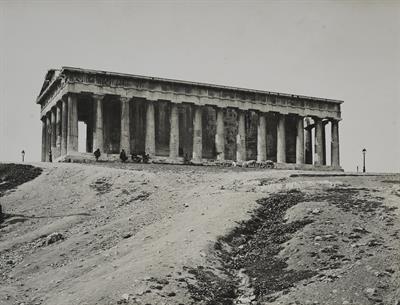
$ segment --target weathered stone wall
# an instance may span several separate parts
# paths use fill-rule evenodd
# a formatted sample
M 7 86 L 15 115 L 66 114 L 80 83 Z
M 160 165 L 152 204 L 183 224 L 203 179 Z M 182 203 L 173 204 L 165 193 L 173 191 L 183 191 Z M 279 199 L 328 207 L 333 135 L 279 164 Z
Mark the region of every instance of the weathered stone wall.
M 267 141 L 267 160 L 271 160 L 275 162 L 276 162 L 277 158 L 277 118 L 275 114 L 273 113 L 267 113 L 266 116 Z
M 131 153 L 136 154 L 144 154 L 145 150 L 145 135 L 146 129 L 145 131 L 146 121 L 145 123 L 146 115 L 146 101 L 143 99 L 134 99 L 130 104 L 130 145 Z
M 104 142 L 105 152 L 108 153 L 118 154 L 120 151 L 120 145 L 121 123 L 121 105 L 119 101 L 113 100 L 116 98 L 110 97 L 106 97 L 103 103 L 104 133 Z
M 170 103 L 166 101 L 157 101 L 154 106 L 155 110 L 155 149 L 156 155 L 161 156 L 169 156 L 169 149 L 170 127 Z
M 210 159 L 215 159 L 216 157 L 215 137 L 216 133 L 216 112 L 214 108 L 215 107 L 207 106 L 203 107 L 202 114 L 202 152 L 203 158 Z
M 246 139 L 246 148 L 247 160 L 257 160 L 257 140 L 258 118 L 258 114 L 254 111 L 247 111 L 245 117 Z
M 296 147 L 297 125 L 297 118 L 296 116 L 288 115 L 286 118 L 285 134 L 286 144 L 286 163 L 296 163 Z
M 236 139 L 238 128 L 238 116 L 236 110 L 232 108 L 228 108 L 224 109 L 224 124 L 225 146 L 225 159 L 230 160 L 236 160 Z
M 179 156 L 186 157 L 190 159 L 192 158 L 193 148 L 193 107 L 189 104 L 184 103 L 179 105 Z

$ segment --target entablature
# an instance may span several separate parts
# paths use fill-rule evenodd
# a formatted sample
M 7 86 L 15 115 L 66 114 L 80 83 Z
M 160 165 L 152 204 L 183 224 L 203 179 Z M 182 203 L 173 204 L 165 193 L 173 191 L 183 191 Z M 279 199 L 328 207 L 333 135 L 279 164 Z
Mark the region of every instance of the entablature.
M 37 103 L 41 104 L 42 112 L 47 109 L 49 105 L 61 98 L 63 94 L 89 92 L 96 94 L 110 94 L 128 98 L 138 97 L 150 100 L 168 100 L 175 103 L 192 103 L 198 105 L 213 105 L 219 107 L 232 107 L 244 110 L 252 109 L 265 112 L 279 112 L 284 114 L 293 113 L 304 116 L 314 116 L 324 118 L 341 119 L 340 105 L 342 101 L 264 91 L 214 85 L 133 75 L 72 68 L 63 68 L 58 76 L 41 94 L 37 99 Z

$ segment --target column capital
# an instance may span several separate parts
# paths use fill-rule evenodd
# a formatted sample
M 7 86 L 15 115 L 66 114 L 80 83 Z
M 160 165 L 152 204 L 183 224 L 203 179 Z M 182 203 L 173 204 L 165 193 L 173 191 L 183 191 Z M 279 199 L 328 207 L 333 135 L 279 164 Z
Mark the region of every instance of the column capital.
M 323 118 L 315 116 L 311 116 L 311 117 L 315 122 L 318 121 L 322 121 L 323 119 Z
M 291 116 L 296 117 L 300 119 L 301 118 L 303 119 L 307 116 L 297 113 L 290 113 Z
M 329 119 L 323 119 L 322 122 L 324 126 L 328 124 L 330 121 Z
M 268 112 L 257 110 L 256 113 L 260 116 L 264 116 L 265 117 L 266 116 Z
M 92 93 L 91 96 L 94 100 L 99 101 L 100 99 L 100 101 L 104 99 L 105 95 L 106 94 L 102 94 Z
M 62 98 L 57 101 L 56 102 L 54 106 L 55 107 L 61 107 L 62 103 Z
M 80 94 L 81 93 L 71 92 L 66 92 L 62 97 L 61 99 L 67 99 L 69 97 L 75 97 L 77 98 Z
M 120 96 L 119 95 L 119 100 L 122 102 L 127 102 L 131 100 L 131 98 L 130 97 Z

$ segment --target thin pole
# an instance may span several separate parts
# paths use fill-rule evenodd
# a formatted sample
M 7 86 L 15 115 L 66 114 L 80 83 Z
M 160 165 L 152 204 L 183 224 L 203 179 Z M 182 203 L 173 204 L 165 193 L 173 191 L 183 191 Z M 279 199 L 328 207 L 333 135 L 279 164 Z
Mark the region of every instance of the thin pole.
M 363 149 L 363 173 L 367 172 L 366 171 L 365 161 L 366 149 Z

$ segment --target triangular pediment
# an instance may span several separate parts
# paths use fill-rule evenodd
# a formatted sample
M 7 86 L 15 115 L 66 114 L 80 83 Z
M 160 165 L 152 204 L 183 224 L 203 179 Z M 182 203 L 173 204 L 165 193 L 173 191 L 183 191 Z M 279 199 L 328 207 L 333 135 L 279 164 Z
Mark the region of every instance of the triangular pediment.
M 45 91 L 52 82 L 56 79 L 59 74 L 59 70 L 55 69 L 51 69 L 46 73 L 44 81 L 40 91 L 39 96 Z

